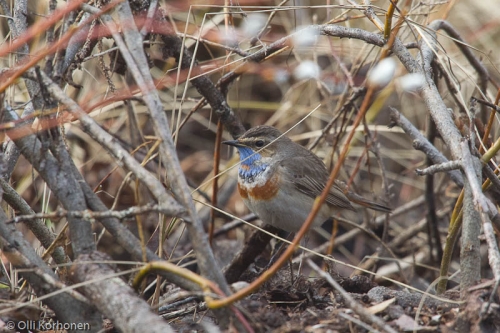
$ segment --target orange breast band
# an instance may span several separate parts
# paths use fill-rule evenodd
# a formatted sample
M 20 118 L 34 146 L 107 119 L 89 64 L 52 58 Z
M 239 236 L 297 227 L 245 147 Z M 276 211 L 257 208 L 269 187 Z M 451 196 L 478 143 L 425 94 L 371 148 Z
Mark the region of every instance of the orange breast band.
M 238 183 L 238 188 L 241 198 L 246 199 L 250 198 L 253 200 L 267 200 L 271 199 L 277 195 L 279 188 L 279 178 L 278 174 L 274 174 L 265 184 L 261 186 L 247 187 Z

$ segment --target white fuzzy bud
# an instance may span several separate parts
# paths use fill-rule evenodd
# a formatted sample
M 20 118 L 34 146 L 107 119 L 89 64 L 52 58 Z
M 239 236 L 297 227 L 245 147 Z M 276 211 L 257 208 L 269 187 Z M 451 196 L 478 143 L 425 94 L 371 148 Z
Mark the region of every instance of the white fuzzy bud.
M 408 92 L 413 92 L 423 87 L 426 81 L 424 75 L 423 75 L 419 73 L 413 73 L 405 75 L 398 79 L 399 86 L 405 91 Z
M 296 31 L 292 36 L 292 41 L 295 47 L 306 47 L 313 46 L 316 42 L 319 34 L 318 30 L 313 28 L 310 26 L 299 26 L 301 27 L 297 27 Z
M 245 37 L 250 38 L 256 37 L 259 32 L 263 29 L 267 21 L 267 16 L 261 13 L 249 13 L 243 21 L 241 28 L 242 33 Z
M 297 80 L 314 79 L 319 79 L 320 75 L 320 67 L 315 62 L 307 60 L 302 62 L 296 67 L 294 71 L 294 75 Z
M 396 67 L 396 61 L 391 58 L 385 58 L 378 63 L 368 74 L 367 82 L 369 86 L 381 88 L 385 87 L 392 79 L 395 73 Z

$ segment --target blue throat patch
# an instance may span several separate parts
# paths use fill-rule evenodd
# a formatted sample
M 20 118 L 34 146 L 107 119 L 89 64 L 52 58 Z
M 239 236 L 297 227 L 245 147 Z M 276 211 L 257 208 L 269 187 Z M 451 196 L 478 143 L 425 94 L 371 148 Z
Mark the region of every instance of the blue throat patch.
M 268 166 L 267 164 L 259 163 L 262 157 L 259 153 L 256 153 L 251 149 L 247 147 L 237 147 L 240 155 L 240 159 L 242 162 L 239 168 L 239 176 L 243 178 L 249 182 L 253 182 L 255 176 L 256 176 L 263 172 Z

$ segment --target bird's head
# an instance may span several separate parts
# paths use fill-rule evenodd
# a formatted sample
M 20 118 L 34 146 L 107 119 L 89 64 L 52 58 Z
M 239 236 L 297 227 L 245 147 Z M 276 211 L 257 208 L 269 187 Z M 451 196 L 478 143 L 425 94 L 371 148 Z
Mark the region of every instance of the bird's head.
M 263 126 L 265 125 L 255 127 L 249 130 L 236 140 L 224 141 L 223 143 L 237 148 L 240 155 L 240 159 L 244 165 L 251 165 L 271 158 L 277 154 L 282 150 L 281 146 L 289 140 L 287 137 L 283 136 L 281 132 L 275 128 L 270 126 Z

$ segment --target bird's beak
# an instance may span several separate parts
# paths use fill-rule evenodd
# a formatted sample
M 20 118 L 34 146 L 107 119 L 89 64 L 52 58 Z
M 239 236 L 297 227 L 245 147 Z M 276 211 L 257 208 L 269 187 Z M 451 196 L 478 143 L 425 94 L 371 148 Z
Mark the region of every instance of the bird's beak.
M 227 141 L 223 141 L 222 143 L 230 146 L 238 147 L 242 147 L 243 145 L 237 140 L 231 140 Z

